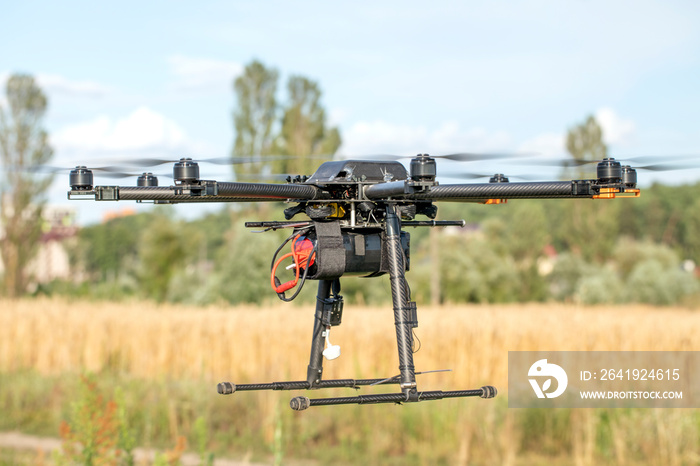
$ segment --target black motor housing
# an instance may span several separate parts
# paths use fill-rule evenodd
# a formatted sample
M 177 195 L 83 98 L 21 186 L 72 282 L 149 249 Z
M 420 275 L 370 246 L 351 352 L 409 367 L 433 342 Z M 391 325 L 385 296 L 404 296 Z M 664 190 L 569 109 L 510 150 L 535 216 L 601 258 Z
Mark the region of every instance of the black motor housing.
M 366 233 L 343 232 L 343 243 L 345 250 L 346 259 L 345 274 L 351 274 L 377 276 L 388 272 L 388 263 L 386 247 L 387 241 L 383 237 L 385 232 L 368 234 Z M 401 231 L 401 243 L 405 258 L 405 270 L 408 271 L 410 267 L 410 237 L 409 233 Z
M 314 279 L 330 279 L 337 278 L 343 275 L 355 275 L 371 277 L 381 275 L 389 272 L 388 261 L 387 242 L 385 238 L 385 232 L 381 230 L 341 230 L 338 238 L 333 238 L 329 241 L 327 237 L 317 236 L 311 233 L 306 236 L 313 241 L 317 248 L 315 262 L 310 268 L 307 278 Z M 410 266 L 410 237 L 409 233 L 402 231 L 400 237 L 405 259 L 404 263 L 406 272 Z M 339 247 L 342 239 L 342 254 Z

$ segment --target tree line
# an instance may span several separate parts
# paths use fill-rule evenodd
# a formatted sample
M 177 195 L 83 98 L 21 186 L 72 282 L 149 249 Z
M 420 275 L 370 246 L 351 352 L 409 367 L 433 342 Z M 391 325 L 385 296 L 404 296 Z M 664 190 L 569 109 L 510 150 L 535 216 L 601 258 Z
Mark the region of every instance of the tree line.
M 591 304 L 639 302 L 662 305 L 694 303 L 700 290 L 692 265 L 700 262 L 700 204 L 689 199 L 700 199 L 700 184 L 672 187 L 657 184 L 645 190 L 641 198 L 634 200 L 521 200 L 499 205 L 441 203 L 438 218 L 467 220 L 467 228 L 408 229 L 412 240 L 410 281 L 414 299 L 426 303 L 561 301 Z M 74 243 L 73 262 L 86 274 L 83 283 L 57 283 L 45 288 L 45 292 L 63 292 L 110 299 L 133 297 L 194 304 L 223 303 L 264 303 L 277 300 L 269 284 L 271 255 L 287 236 L 282 232 L 255 233 L 243 226 L 245 221 L 279 219 L 284 204 L 272 204 L 262 213 L 255 205 L 236 209 L 226 208 L 193 221 L 178 220 L 167 207 L 83 228 Z M 367 278 L 350 277 L 342 279 L 343 293 L 350 302 L 371 304 L 386 302 L 391 298 L 387 277 Z M 301 295 L 300 302 L 312 302 L 316 292 L 312 283 Z
M 234 81 L 234 88 L 238 103 L 233 113 L 235 132 L 233 156 L 252 159 L 251 163 L 235 166 L 236 177 L 259 179 L 268 175 L 305 174 L 310 175 L 319 163 L 331 159 L 341 145 L 340 133 L 337 127 L 328 127 L 326 111 L 321 102 L 321 91 L 318 83 L 301 75 L 290 75 L 286 85 L 287 99 L 283 104 L 278 101 L 278 88 L 279 72 L 254 59 Z
M 696 300 L 699 291 L 692 265 L 700 262 L 700 184 L 685 186 L 654 185 L 635 200 L 519 200 L 496 206 L 439 203 L 439 219 L 466 219 L 467 229 L 412 229 L 411 271 L 408 275 L 415 300 L 435 303 L 540 301 L 555 300 L 588 303 L 643 302 L 657 304 L 677 304 Z M 166 301 L 206 304 L 219 301 L 231 303 L 259 303 L 277 299 L 269 286 L 271 254 L 284 239 L 284 232 L 252 233 L 243 227 L 244 221 L 281 219 L 282 204 L 228 206 L 194 221 L 179 220 L 167 206 L 83 228 L 68 246 L 78 280 L 41 285 L 38 293 L 66 293 L 110 299 L 137 297 Z M 287 173 L 312 173 L 319 164 L 334 157 L 342 139 L 337 128 L 329 127 L 318 83 L 297 74 L 288 78 L 286 101 L 278 101 L 279 72 L 254 59 L 232 83 L 237 100 L 232 116 L 236 134 L 231 155 L 253 162 L 234 166 L 234 174 L 240 181 Z M 38 168 L 49 162 L 52 154 L 42 122 L 48 101 L 30 75 L 12 75 L 6 89 L 9 111 L 0 108 L 0 146 L 3 164 L 1 253 L 4 265 L 3 291 L 8 297 L 26 293 L 26 264 L 35 252 L 40 232 L 40 218 L 50 177 L 40 175 Z M 601 128 L 592 116 L 568 130 L 567 147 L 573 161 L 562 173 L 562 177 L 587 178 L 580 161 L 599 160 L 607 155 Z M 348 300 L 363 303 L 388 301 L 390 294 L 387 279 L 344 278 L 343 291 Z M 312 301 L 316 291 L 305 290 L 300 301 Z
M 46 193 L 52 181 L 52 176 L 43 176 L 36 172 L 53 157 L 53 151 L 48 142 L 48 133 L 43 127 L 43 119 L 49 101 L 31 75 L 16 74 L 7 79 L 6 90 L 7 109 L 0 105 L 0 160 L 3 168 L 0 184 L 0 256 L 3 265 L 2 280 L 2 290 L 8 297 L 15 297 L 24 293 L 30 280 L 26 267 L 37 252 L 41 233 L 43 209 L 46 203 Z

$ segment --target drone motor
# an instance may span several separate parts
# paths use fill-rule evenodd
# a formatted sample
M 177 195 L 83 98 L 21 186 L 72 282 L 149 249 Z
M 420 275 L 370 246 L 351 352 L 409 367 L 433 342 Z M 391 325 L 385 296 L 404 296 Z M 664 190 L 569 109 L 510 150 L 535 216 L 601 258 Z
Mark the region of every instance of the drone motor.
M 621 180 L 622 175 L 622 169 L 621 164 L 612 158 L 606 158 L 597 164 L 597 176 L 599 181 L 604 182 L 610 182 L 610 183 Z
M 199 165 L 190 158 L 182 158 L 173 165 L 173 177 L 176 182 L 185 183 L 189 183 L 197 181 L 199 178 Z
M 75 169 L 71 170 L 69 174 L 69 182 L 71 189 L 79 191 L 88 191 L 92 189 L 93 185 L 93 172 L 85 166 L 76 166 Z
M 436 164 L 435 159 L 426 154 L 418 154 L 415 158 L 411 159 L 409 169 L 411 179 L 415 181 L 424 182 L 434 182 L 436 177 Z
M 621 166 L 622 174 L 621 172 L 622 183 L 627 186 L 632 188 L 636 185 L 637 181 L 637 174 L 635 169 L 628 165 Z
M 137 186 L 158 186 L 158 178 L 150 172 L 145 172 L 137 178 Z

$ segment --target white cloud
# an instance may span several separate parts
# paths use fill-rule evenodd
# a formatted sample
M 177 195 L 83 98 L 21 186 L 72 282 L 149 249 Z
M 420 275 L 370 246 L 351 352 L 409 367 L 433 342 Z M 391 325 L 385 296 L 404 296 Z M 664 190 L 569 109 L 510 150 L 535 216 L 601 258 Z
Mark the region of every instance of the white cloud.
M 96 97 L 101 97 L 112 91 L 112 88 L 93 81 L 86 80 L 80 81 L 71 80 L 59 75 L 53 74 L 38 74 L 36 78 L 37 83 L 47 94 L 56 93 L 68 94 L 73 96 Z
M 101 97 L 113 91 L 111 87 L 103 85 L 93 81 L 85 80 L 79 81 L 71 80 L 56 74 L 39 74 L 35 76 L 36 84 L 43 90 L 45 94 L 64 94 L 73 97 L 85 97 L 90 98 Z M 10 76 L 10 72 L 0 72 L 0 86 L 2 90 L 0 93 L 0 105 L 5 106 L 7 102 L 5 94 L 5 89 L 6 83 Z
M 438 154 L 454 152 L 479 152 L 503 150 L 511 144 L 510 137 L 505 131 L 491 131 L 478 127 L 467 129 L 461 129 L 458 123 L 453 121 L 444 122 L 437 128 L 431 130 L 424 126 L 416 126 L 395 124 L 380 120 L 369 122 L 361 121 L 354 124 L 343 133 L 343 145 L 340 151 L 341 154 L 353 156 L 357 155 L 378 154 L 414 155 L 418 153 L 426 153 Z
M 595 117 L 603 131 L 604 142 L 608 145 L 626 145 L 632 142 L 636 129 L 634 122 L 630 120 L 623 119 L 612 109 L 608 107 L 600 108 L 595 114 Z M 525 141 L 518 148 L 519 151 L 536 153 L 538 155 L 546 157 L 558 157 L 567 156 L 566 147 L 566 133 L 560 133 L 551 132 L 541 134 Z
M 202 90 L 220 92 L 231 92 L 232 80 L 242 72 L 243 66 L 237 62 L 203 58 L 188 57 L 183 55 L 172 55 L 167 60 L 171 72 L 177 80 L 171 86 L 176 90 Z
M 562 133 L 544 133 L 527 140 L 518 146 L 518 150 L 527 153 L 531 153 L 534 155 L 546 157 L 562 157 L 565 153 L 565 135 Z
M 327 123 L 329 127 L 341 125 L 343 121 L 347 118 L 348 114 L 348 110 L 343 107 L 336 107 L 330 109 L 327 113 Z
M 633 121 L 623 119 L 611 108 L 605 107 L 600 109 L 596 112 L 595 117 L 603 130 L 603 136 L 606 144 L 610 145 L 614 144 L 619 145 L 624 145 L 629 144 L 632 140 L 636 129 Z
M 178 124 L 159 113 L 147 107 L 140 107 L 125 117 L 117 119 L 113 119 L 107 116 L 100 116 L 92 120 L 62 128 L 52 135 L 52 142 L 58 150 L 78 154 L 88 153 L 105 154 L 120 152 L 126 154 L 146 151 L 161 152 L 168 152 L 186 149 L 188 145 L 188 139 L 185 132 Z

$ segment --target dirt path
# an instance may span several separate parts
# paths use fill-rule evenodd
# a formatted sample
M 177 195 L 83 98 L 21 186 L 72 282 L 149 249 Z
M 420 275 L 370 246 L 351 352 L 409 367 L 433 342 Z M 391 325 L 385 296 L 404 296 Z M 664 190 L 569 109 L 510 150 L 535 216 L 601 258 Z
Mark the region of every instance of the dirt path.
M 0 449 L 7 449 L 28 450 L 37 452 L 42 451 L 50 458 L 51 452 L 60 449 L 62 443 L 58 438 L 31 436 L 17 432 L 4 432 L 0 434 Z M 134 453 L 135 459 L 137 464 L 152 464 L 158 450 L 142 448 L 135 448 Z M 214 466 L 265 466 L 265 463 L 254 463 L 245 460 L 241 461 L 215 458 Z M 184 453 L 181 458 L 181 464 L 184 466 L 195 466 L 200 465 L 200 460 L 199 456 L 193 453 Z

